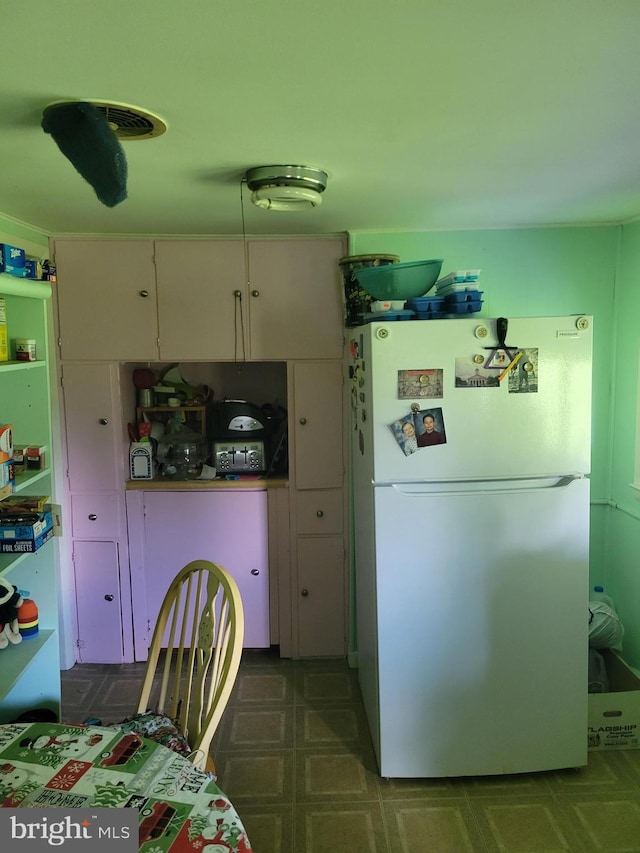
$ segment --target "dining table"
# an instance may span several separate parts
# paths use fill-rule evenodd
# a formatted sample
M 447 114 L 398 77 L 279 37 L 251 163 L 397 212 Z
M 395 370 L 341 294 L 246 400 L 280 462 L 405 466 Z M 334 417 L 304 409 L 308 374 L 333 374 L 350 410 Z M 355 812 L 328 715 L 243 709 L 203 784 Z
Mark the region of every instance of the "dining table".
M 252 853 L 246 831 L 233 805 L 217 785 L 213 776 L 196 768 L 187 758 L 152 740 L 119 729 L 93 725 L 33 722 L 0 724 L 0 806 L 7 808 L 119 808 L 138 809 L 138 849 L 147 853 Z

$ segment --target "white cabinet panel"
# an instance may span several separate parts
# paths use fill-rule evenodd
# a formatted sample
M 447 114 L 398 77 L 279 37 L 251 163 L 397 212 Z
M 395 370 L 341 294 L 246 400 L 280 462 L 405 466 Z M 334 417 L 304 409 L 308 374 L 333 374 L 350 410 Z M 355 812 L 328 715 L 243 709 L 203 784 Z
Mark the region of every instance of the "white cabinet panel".
M 301 657 L 326 656 L 343 656 L 345 652 L 345 603 L 344 546 L 342 537 L 298 537 L 297 548 L 298 572 L 298 650 Z
M 122 499 L 119 495 L 111 494 L 90 495 L 80 494 L 71 496 L 72 524 L 72 531 L 74 538 L 85 539 L 117 539 L 120 534 L 120 504 Z
M 244 247 L 242 241 L 192 240 L 163 240 L 155 243 L 157 277 L 160 359 L 173 361 L 193 359 L 230 360 L 236 356 L 242 360 L 242 335 L 248 335 L 248 329 L 242 329 L 246 319 L 246 279 L 244 259 Z
M 344 522 L 343 490 L 338 489 L 330 490 L 311 490 L 298 492 L 296 498 L 297 530 L 299 534 L 312 534 L 321 535 L 342 533 Z
M 62 366 L 63 389 L 66 425 L 67 465 L 70 492 L 100 492 L 121 490 L 123 481 L 123 466 L 121 454 L 121 422 L 118 386 L 117 366 L 113 364 L 67 363 Z
M 117 544 L 113 542 L 87 542 L 75 541 L 74 546 L 74 560 L 78 626 L 78 660 L 84 663 L 116 663 L 123 660 L 123 647 L 118 550 Z
M 163 598 L 171 582 L 180 569 L 192 560 L 203 559 L 219 563 L 231 573 L 239 586 L 245 613 L 244 648 L 268 647 L 270 643 L 267 514 L 267 491 L 224 491 L 201 492 L 144 492 L 144 530 L 137 533 L 143 536 L 144 556 L 143 574 L 146 603 L 137 602 L 138 612 L 134 612 L 137 658 L 142 634 L 147 648 Z
M 249 272 L 249 306 L 251 353 L 252 360 L 274 360 L 328 358 L 340 358 L 342 353 L 343 327 L 342 288 L 338 260 L 346 254 L 343 239 L 316 239 L 302 240 L 251 240 L 248 244 Z
M 59 321 L 60 349 L 62 359 L 127 360 L 152 360 L 158 358 L 157 341 L 158 337 L 153 240 L 104 240 L 56 239 L 54 245 L 58 281 L 56 287 Z
M 344 475 L 343 448 L 342 382 L 343 372 L 342 362 L 295 362 L 293 369 L 293 437 L 295 452 L 295 484 L 297 489 L 342 488 Z

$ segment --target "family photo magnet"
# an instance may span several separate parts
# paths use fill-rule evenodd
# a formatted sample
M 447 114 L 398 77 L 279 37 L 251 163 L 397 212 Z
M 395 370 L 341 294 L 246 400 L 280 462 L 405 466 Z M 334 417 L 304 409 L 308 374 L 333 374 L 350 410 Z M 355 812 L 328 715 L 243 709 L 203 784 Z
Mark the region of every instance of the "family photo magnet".
M 423 448 L 447 443 L 443 416 L 441 407 L 416 411 L 392 422 L 389 426 L 398 445 L 406 456 L 410 455 Z

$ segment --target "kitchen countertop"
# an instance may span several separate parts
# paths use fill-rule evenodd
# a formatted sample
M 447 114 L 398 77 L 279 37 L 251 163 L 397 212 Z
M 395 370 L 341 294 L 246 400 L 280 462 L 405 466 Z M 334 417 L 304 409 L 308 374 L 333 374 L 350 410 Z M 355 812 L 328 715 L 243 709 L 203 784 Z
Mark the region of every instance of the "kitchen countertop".
M 260 478 L 242 477 L 237 480 L 216 479 L 212 480 L 176 480 L 162 477 L 149 480 L 142 479 L 126 481 L 125 486 L 126 490 L 141 490 L 194 491 L 228 489 L 244 489 L 263 490 L 277 488 L 288 488 L 289 482 L 287 478 Z

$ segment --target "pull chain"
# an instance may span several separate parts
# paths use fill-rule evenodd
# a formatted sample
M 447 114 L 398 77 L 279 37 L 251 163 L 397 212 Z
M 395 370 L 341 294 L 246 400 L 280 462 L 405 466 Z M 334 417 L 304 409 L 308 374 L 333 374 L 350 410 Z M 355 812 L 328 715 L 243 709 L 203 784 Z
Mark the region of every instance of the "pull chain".
M 242 309 L 242 292 L 238 290 L 234 291 L 235 298 L 234 329 L 234 363 L 238 366 L 243 365 L 246 361 L 245 335 L 244 328 L 244 319 Z M 244 180 L 240 180 L 240 198 L 241 218 L 245 271 L 247 279 L 247 289 L 249 286 L 249 277 L 248 250 L 246 234 L 243 193 L 243 186 Z M 238 329 L 240 329 L 241 349 L 241 359 L 238 358 Z
M 242 292 L 237 289 L 234 293 L 235 300 L 234 313 L 234 363 L 238 366 L 244 365 L 246 361 L 244 322 L 242 307 Z M 238 353 L 239 337 L 241 345 L 241 358 L 238 357 Z

